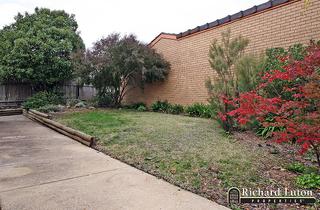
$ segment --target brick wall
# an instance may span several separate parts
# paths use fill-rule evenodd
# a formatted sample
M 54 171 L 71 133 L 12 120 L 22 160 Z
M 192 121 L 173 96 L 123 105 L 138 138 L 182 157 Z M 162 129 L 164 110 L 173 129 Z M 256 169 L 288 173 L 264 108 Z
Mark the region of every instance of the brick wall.
M 208 95 L 205 85 L 206 79 L 214 76 L 214 72 L 210 67 L 208 60 L 208 55 L 210 43 L 215 39 L 220 39 L 222 32 L 230 28 L 233 36 L 241 35 L 251 40 L 245 53 L 257 53 L 264 52 L 266 48 L 275 47 L 287 47 L 296 43 L 302 43 L 307 44 L 310 39 L 320 40 L 320 0 L 311 0 L 309 5 L 306 9 L 303 1 L 296 1 L 294 0 L 284 4 L 241 19 L 184 37 L 177 39 L 167 36 L 159 37 L 151 43 L 153 47 L 167 59 L 171 64 L 171 69 L 166 81 L 146 85 L 144 89 L 135 88 L 130 91 L 125 99 L 126 103 L 138 102 L 142 101 L 149 105 L 156 100 L 167 100 L 171 103 L 186 104 L 197 102 L 207 103 Z

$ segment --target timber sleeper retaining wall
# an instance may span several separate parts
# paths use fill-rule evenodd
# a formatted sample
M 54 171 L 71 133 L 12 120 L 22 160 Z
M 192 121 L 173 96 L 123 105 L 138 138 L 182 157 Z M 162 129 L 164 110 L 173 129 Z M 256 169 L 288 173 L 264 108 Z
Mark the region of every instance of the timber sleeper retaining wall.
M 36 121 L 60 133 L 69 137 L 77 141 L 90 147 L 94 147 L 96 143 L 96 138 L 92 136 L 86 134 L 80 131 L 70 128 L 55 121 L 51 120 L 52 116 L 47 114 L 36 111 L 37 110 L 30 110 L 23 110 L 23 115 L 34 121 Z
M 4 116 L 17 115 L 21 115 L 23 111 L 22 109 L 0 109 L 0 116 Z

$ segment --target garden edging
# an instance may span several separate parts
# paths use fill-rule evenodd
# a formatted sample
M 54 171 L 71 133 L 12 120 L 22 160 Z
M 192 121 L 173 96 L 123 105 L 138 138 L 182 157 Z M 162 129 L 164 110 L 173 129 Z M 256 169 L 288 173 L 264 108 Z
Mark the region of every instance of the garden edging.
M 96 144 L 96 138 L 94 137 L 77 130 L 70 128 L 59 123 L 55 121 L 51 120 L 52 116 L 35 110 L 29 109 L 31 110 L 27 110 L 23 109 L 23 115 L 34 121 L 36 121 L 56 131 L 73 139 L 87 146 L 92 147 Z
M 22 109 L 3 109 L 5 110 L 0 110 L 0 116 L 7 116 L 14 115 L 18 115 L 22 114 Z

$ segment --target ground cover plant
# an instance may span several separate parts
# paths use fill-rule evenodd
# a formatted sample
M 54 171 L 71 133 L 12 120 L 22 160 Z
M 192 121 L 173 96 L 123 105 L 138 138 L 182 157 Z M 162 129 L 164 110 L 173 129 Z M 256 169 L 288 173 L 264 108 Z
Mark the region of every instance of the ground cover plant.
M 226 193 L 228 188 L 232 186 L 261 187 L 289 187 L 293 185 L 295 174 L 283 169 L 291 162 L 280 154 L 271 152 L 270 146 L 258 146 L 265 141 L 252 141 L 238 140 L 225 134 L 214 120 L 152 112 L 139 112 L 122 109 L 123 110 L 101 110 L 66 113 L 62 115 L 58 115 L 57 120 L 62 123 L 99 138 L 98 149 L 112 156 L 138 168 L 162 178 L 183 188 L 190 190 L 227 206 Z

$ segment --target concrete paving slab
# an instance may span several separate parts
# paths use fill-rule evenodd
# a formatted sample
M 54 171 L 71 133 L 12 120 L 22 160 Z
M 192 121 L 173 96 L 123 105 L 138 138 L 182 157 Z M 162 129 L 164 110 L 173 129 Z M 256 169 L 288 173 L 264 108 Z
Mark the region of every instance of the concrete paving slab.
M 0 196 L 2 208 L 6 210 L 39 209 L 87 209 L 140 209 L 215 209 L 220 210 L 229 209 L 190 192 L 181 189 L 162 180 L 141 171 L 90 148 L 22 116 L 14 116 L 0 117 Z

